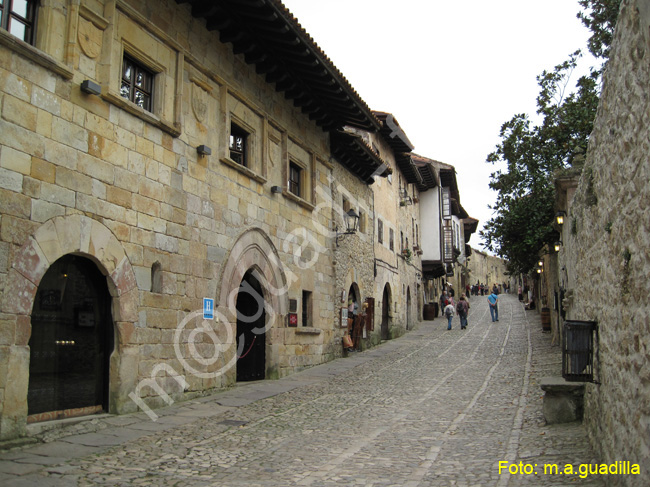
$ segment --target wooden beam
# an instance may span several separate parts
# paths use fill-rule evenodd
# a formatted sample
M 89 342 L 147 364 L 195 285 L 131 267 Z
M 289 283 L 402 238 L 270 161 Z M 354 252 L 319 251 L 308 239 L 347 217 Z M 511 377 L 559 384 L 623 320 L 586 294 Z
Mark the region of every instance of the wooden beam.
M 249 38 L 245 38 L 240 41 L 234 42 L 233 45 L 233 52 L 235 55 L 245 53 L 249 53 L 253 52 L 257 45 Z
M 220 38 L 221 42 L 226 43 L 234 43 L 242 40 L 246 38 L 246 34 L 240 30 L 235 27 L 231 28 L 225 29 L 220 29 Z
M 297 86 L 298 88 L 298 84 L 292 77 L 288 77 L 280 81 L 279 81 L 275 83 L 275 87 L 276 91 L 281 91 L 283 92 L 295 89 Z
M 192 6 L 191 11 L 193 17 L 203 17 L 205 18 L 213 16 L 219 12 L 223 12 L 220 6 L 211 2 L 192 2 Z
M 266 74 L 266 79 L 267 83 L 271 84 L 282 81 L 289 77 L 289 75 L 286 71 L 279 69 L 270 72 Z
M 257 62 L 255 67 L 257 74 L 265 74 L 272 73 L 277 70 L 279 66 L 273 59 L 268 58 L 260 62 Z
M 210 31 L 214 31 L 229 28 L 234 25 L 233 21 L 230 17 L 214 15 L 206 18 L 206 28 Z
M 253 64 L 257 65 L 262 63 L 269 58 L 268 54 L 262 51 L 255 45 L 255 49 L 245 54 L 245 59 L 248 64 Z M 258 74 L 263 74 L 261 73 L 258 72 Z M 256 71 L 257 73 L 257 66 Z

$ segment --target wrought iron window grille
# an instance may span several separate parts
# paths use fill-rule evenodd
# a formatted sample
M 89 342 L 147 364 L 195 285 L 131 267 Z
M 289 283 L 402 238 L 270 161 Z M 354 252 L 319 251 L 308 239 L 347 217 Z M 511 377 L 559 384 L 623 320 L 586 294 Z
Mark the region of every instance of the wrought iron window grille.
M 595 343 L 597 346 L 598 340 L 597 322 L 590 321 L 567 320 L 564 325 L 564 331 L 562 339 L 562 374 L 565 380 L 572 382 L 589 382 L 599 384 L 594 377 L 595 368 L 594 355 Z

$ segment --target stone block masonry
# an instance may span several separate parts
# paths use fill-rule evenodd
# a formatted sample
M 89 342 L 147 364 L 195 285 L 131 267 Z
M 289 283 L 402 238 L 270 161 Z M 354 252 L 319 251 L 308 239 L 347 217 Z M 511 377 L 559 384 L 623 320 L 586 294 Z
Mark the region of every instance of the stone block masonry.
M 567 318 L 598 321 L 595 377 L 601 384 L 588 384 L 585 397 L 585 422 L 592 442 L 607 463 L 624 460 L 640 463 L 642 472 L 637 476 L 612 476 L 609 480 L 613 486 L 645 486 L 650 476 L 650 437 L 648 426 L 650 411 L 650 308 L 647 285 L 650 268 L 650 229 L 647 210 L 650 205 L 650 103 L 650 3 L 642 0 L 623 0 L 604 80 L 601 102 L 590 141 L 586 162 L 565 224 L 563 239 L 567 244 L 560 254 L 560 265 L 568 268 Z
M 315 213 L 317 190 L 329 195 L 331 170 L 328 134 L 234 54 L 230 45 L 220 43 L 218 32 L 210 32 L 191 16 L 190 9 L 171 0 L 136 2 L 86 2 L 69 10 L 65 19 L 55 13 L 69 8 L 68 1 L 43 2 L 39 12 L 39 36 L 35 46 L 16 45 L 7 32 L 0 32 L 0 261 L 0 417 L 0 438 L 10 438 L 24 433 L 30 372 L 30 317 L 39 285 L 48 268 L 63 256 L 74 254 L 86 258 L 105 275 L 111 302 L 114 344 L 110 359 L 107 410 L 116 414 L 136 409 L 128 395 L 161 364 L 161 384 L 172 385 L 174 399 L 229 385 L 237 379 L 231 371 L 216 378 L 198 378 L 185 368 L 177 353 L 174 332 L 187 314 L 201 309 L 203 297 L 215 298 L 225 321 L 219 322 L 217 335 L 229 348 L 214 367 L 232 362 L 237 324 L 226 300 L 238 290 L 246 271 L 255 270 L 263 281 L 265 301 L 271 310 L 262 375 L 268 378 L 283 376 L 332 358 L 334 309 L 329 303 L 335 286 L 329 235 L 318 230 L 331 227 L 331 202 Z M 153 112 L 145 111 L 119 94 L 124 50 L 155 72 Z M 286 328 L 288 298 L 301 297 L 303 288 L 314 292 L 310 334 Z M 231 121 L 249 130 L 250 168 L 228 162 Z M 286 187 L 286 173 L 290 158 L 302 165 L 306 191 L 303 198 L 271 194 L 270 186 Z M 286 239 L 307 232 L 317 246 L 310 269 L 294 257 L 296 243 Z M 78 86 L 93 73 L 102 84 L 102 96 L 83 94 Z M 151 10 L 174 13 L 164 25 L 142 13 Z M 161 406 L 161 399 L 152 388 L 142 388 L 143 400 Z M 215 344 L 199 343 L 195 349 L 209 357 L 215 353 Z M 212 147 L 212 155 L 202 156 L 195 150 L 200 144 Z M 187 349 L 190 332 L 180 335 Z

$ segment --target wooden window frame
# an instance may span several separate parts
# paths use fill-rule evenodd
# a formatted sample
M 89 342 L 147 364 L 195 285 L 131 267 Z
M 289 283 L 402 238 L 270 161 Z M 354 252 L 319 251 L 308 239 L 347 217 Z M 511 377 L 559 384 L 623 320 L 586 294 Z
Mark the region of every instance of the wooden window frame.
M 13 6 L 15 0 L 4 0 L 2 6 L 0 6 L 0 27 L 8 32 L 13 36 L 33 46 L 35 41 L 37 13 L 39 1 L 26 0 L 26 11 L 24 16 L 14 11 Z M 11 32 L 11 27 L 15 22 L 25 27 L 22 36 L 17 35 L 15 32 Z
M 236 163 L 244 167 L 249 167 L 250 147 L 249 148 L 250 138 L 250 133 L 235 122 L 231 121 L 229 136 L 229 140 L 228 149 L 229 147 L 228 157 Z M 242 139 L 241 149 L 233 148 L 233 139 L 237 137 Z
M 142 109 L 150 113 L 154 113 L 155 81 L 156 73 L 147 67 L 135 57 L 124 52 L 122 60 L 122 65 L 120 83 L 120 95 Z M 138 86 L 136 79 L 138 75 L 142 75 L 144 79 L 143 86 Z M 140 103 L 137 99 L 138 94 L 143 94 L 145 98 L 144 102 Z M 124 75 L 128 68 L 131 68 L 132 73 L 129 78 Z M 125 85 L 128 85 L 129 92 L 127 97 L 124 91 Z
M 304 198 L 303 192 L 304 188 L 304 181 L 305 168 L 296 162 L 290 159 L 289 163 L 287 188 L 289 192 L 300 198 Z

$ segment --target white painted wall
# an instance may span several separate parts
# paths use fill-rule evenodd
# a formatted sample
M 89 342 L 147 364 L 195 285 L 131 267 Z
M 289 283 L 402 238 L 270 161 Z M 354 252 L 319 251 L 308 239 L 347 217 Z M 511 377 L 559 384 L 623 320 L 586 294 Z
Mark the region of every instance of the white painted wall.
M 442 259 L 441 249 L 440 240 L 441 242 L 440 227 L 440 199 L 439 188 L 437 187 L 424 192 L 420 193 L 420 202 L 421 240 L 423 253 L 422 258 L 423 261 L 438 261 Z

